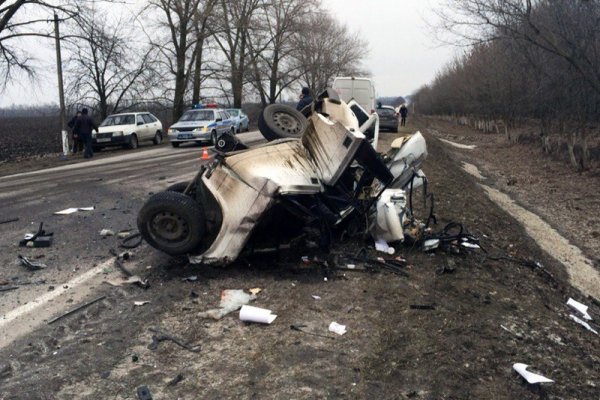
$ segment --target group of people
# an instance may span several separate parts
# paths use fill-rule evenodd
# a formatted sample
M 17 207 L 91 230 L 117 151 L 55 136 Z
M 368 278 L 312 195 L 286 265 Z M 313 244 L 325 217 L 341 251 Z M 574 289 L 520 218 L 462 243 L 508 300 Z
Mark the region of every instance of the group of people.
M 92 131 L 94 130 L 98 133 L 98 127 L 90 116 L 87 108 L 83 108 L 82 110 L 77 112 L 75 116 L 67 124 L 72 131 L 72 151 L 75 155 L 78 151 L 84 151 L 84 158 L 89 158 L 93 157 L 92 138 Z

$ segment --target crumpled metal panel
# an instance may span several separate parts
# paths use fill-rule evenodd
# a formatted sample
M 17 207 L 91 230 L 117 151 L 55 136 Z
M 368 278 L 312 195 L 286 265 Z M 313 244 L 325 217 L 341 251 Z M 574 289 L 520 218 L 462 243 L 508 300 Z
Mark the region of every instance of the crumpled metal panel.
M 248 240 L 250 234 L 263 214 L 271 205 L 274 200 L 274 195 L 278 189 L 278 185 L 267 179 L 262 178 L 262 184 L 255 180 L 256 187 L 250 186 L 234 176 L 233 172 L 224 165 L 216 167 L 208 179 L 206 172 L 202 178 L 202 181 L 215 197 L 222 210 L 223 220 L 219 233 L 209 249 L 199 256 L 189 256 L 190 263 L 225 264 L 236 259 Z
M 322 188 L 315 164 L 308 158 L 308 154 L 299 139 L 294 139 L 267 146 L 260 147 L 239 153 L 226 158 L 227 165 L 245 182 L 255 188 L 262 187 L 264 179 L 268 179 L 279 187 L 278 194 L 311 194 L 321 192 Z
M 334 122 L 319 114 L 313 114 L 309 119 L 308 127 L 301 140 L 308 153 L 316 166 L 319 177 L 323 183 L 330 186 L 334 186 L 352 161 L 361 143 L 366 138 L 361 132 L 352 132 L 348 130 L 339 122 Z

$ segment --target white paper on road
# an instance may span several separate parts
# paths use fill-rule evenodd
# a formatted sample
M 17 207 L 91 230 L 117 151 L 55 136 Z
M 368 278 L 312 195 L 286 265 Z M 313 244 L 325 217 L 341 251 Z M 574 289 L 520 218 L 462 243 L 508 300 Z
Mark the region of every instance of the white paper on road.
M 137 306 L 142 306 L 146 304 L 148 304 L 151 302 L 149 301 L 134 301 L 134 305 Z
M 598 332 L 591 327 L 588 323 L 582 320 L 576 316 L 570 314 L 571 319 L 583 326 L 588 330 L 598 335 Z
M 339 335 L 344 335 L 347 331 L 346 326 L 333 321 L 329 326 L 329 331 L 333 332 Z
M 239 317 L 241 321 L 252 322 L 267 324 L 271 324 L 277 317 L 278 315 L 272 314 L 272 310 L 256 307 L 245 305 L 240 309 Z
M 76 208 L 78 207 L 73 208 L 69 208 L 53 213 L 56 215 L 66 215 L 74 213 L 80 211 L 90 211 L 94 210 L 94 209 L 93 205 L 92 207 L 86 207 Z
M 219 307 L 221 308 L 212 309 L 205 312 L 201 312 L 197 315 L 204 318 L 210 317 L 217 320 L 247 304 L 251 301 L 256 299 L 256 295 L 246 293 L 240 289 L 228 290 L 230 289 L 221 291 L 221 297 Z
M 592 320 L 591 316 L 587 313 L 589 307 L 571 298 L 569 298 L 566 304 L 576 310 L 582 315 L 584 319 L 588 320 Z
M 523 377 L 527 382 L 531 384 L 542 383 L 550 383 L 554 381 L 545 377 L 544 376 L 527 371 L 528 365 L 521 363 L 513 363 L 513 369 Z

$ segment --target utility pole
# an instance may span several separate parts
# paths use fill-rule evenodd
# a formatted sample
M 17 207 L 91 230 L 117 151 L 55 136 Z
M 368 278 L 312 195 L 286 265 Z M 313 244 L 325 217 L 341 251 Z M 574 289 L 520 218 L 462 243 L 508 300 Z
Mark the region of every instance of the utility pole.
M 60 124 L 63 153 L 63 158 L 66 159 L 69 147 L 66 126 L 66 116 L 63 81 L 62 69 L 61 48 L 60 43 L 59 20 L 57 14 L 54 13 L 55 42 L 56 46 L 57 73 L 58 77 L 58 83 L 60 107 Z

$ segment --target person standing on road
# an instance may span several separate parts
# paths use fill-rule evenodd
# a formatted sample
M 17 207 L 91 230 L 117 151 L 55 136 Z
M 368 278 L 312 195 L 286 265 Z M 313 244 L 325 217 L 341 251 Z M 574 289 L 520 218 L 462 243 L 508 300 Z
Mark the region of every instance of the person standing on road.
M 89 117 L 87 108 L 83 108 L 81 112 L 81 116 L 76 119 L 73 130 L 77 132 L 84 144 L 85 145 L 84 158 L 90 158 L 93 156 L 92 143 L 92 130 L 98 132 L 98 128 L 91 117 Z
M 76 153 L 83 150 L 83 143 L 77 131 L 74 129 L 77 118 L 81 116 L 81 112 L 77 111 L 76 115 L 67 123 L 68 127 L 72 130 L 72 138 L 73 142 L 72 149 L 72 153 Z
M 402 104 L 402 105 L 399 110 L 400 115 L 401 119 L 400 124 L 401 126 L 405 126 L 406 124 L 406 120 L 408 113 L 408 109 L 405 104 Z
M 300 95 L 300 99 L 297 105 L 296 110 L 300 111 L 306 107 L 308 105 L 312 104 L 313 100 L 313 99 L 310 95 L 310 91 L 308 87 L 303 87 Z

